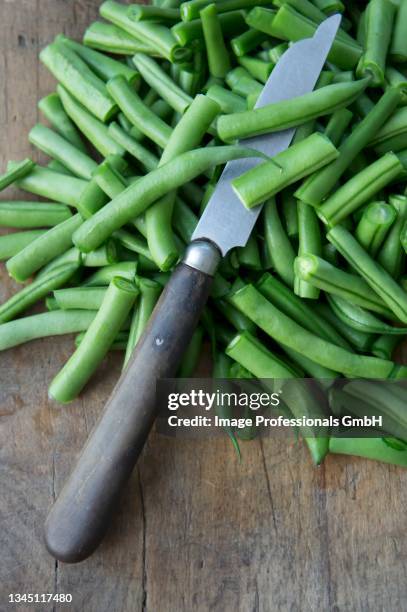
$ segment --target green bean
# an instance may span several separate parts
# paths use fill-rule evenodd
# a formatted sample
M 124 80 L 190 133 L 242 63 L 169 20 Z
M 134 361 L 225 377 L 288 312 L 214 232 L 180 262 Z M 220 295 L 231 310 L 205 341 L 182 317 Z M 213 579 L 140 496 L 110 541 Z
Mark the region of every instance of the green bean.
M 314 305 L 319 315 L 332 325 L 339 334 L 356 350 L 363 353 L 370 352 L 375 336 L 374 334 L 360 331 L 353 328 L 346 324 L 342 319 L 338 318 L 328 304 L 319 302 Z
M 23 282 L 27 279 L 35 272 L 72 246 L 72 236 L 74 231 L 80 226 L 83 221 L 81 215 L 77 214 L 57 225 L 29 244 L 7 262 L 7 270 L 12 277 L 19 282 Z
M 86 154 L 86 148 L 79 133 L 74 124 L 65 112 L 60 99 L 57 93 L 53 93 L 39 100 L 38 107 L 44 115 L 58 132 L 69 142 L 82 152 Z
M 398 278 L 404 269 L 405 259 L 405 253 L 402 246 L 401 239 L 402 231 L 404 226 L 407 221 L 407 197 L 403 196 L 390 196 L 390 203 L 396 211 L 396 219 L 386 236 L 378 254 L 377 260 L 382 267 L 394 278 Z
M 221 24 L 218 18 L 216 4 L 212 3 L 206 6 L 200 11 L 200 15 L 207 54 L 208 64 L 210 74 L 216 78 L 224 78 L 230 69 L 231 65 L 230 60 L 223 36 Z
M 363 211 L 355 231 L 355 236 L 364 249 L 374 257 L 376 256 L 391 226 L 395 221 L 397 214 L 394 207 L 385 203 L 385 202 L 371 202 Z
M 407 448 L 403 449 L 397 439 L 377 437 L 378 438 L 356 437 L 350 437 L 348 438 L 331 436 L 329 440 L 329 452 L 336 454 L 343 454 L 357 456 L 405 467 L 407 464 Z
M 365 203 L 372 199 L 379 191 L 400 175 L 403 171 L 403 166 L 396 155 L 391 152 L 388 152 L 365 169 L 360 172 L 343 185 L 321 205 L 317 212 L 323 221 L 331 226 L 335 225 L 343 220 Z
M 269 302 L 250 284 L 229 297 L 231 302 L 250 318 L 262 329 L 275 340 L 305 355 L 310 359 L 329 369 L 335 370 L 352 377 L 386 378 L 392 375 L 394 367 L 392 362 L 368 356 L 356 355 L 319 337 L 300 326 Z
M 318 8 L 328 15 L 337 12 L 343 12 L 345 9 L 345 5 L 339 0 L 312 0 Z
M 48 312 L 27 317 L 1 324 L 0 327 L 0 351 L 8 349 L 31 341 L 40 338 L 69 334 L 82 331 L 87 329 L 96 315 L 96 312 L 88 312 L 77 310 L 73 310 L 69 312 L 59 310 L 52 312 Z
M 18 187 L 24 190 L 46 198 L 72 206 L 76 206 L 77 201 L 80 199 L 87 182 L 81 179 L 61 174 L 39 166 L 35 166 L 31 172 L 17 182 Z M 13 167 L 10 161 L 8 166 Z
M 197 147 L 220 110 L 219 105 L 206 96 L 197 95 L 173 131 L 161 158 L 159 166 L 165 165 L 169 161 L 178 155 Z M 151 206 L 146 213 L 146 224 L 148 245 L 154 261 L 161 270 L 166 271 L 170 269 L 179 257 L 178 250 L 174 241 L 172 226 L 172 215 L 175 202 L 175 192 L 168 191 L 165 195 Z
M 122 277 L 133 283 L 137 272 L 137 262 L 131 261 L 126 261 L 117 264 L 113 264 L 99 269 L 84 282 L 84 287 L 97 287 L 109 285 L 116 275 Z
M 370 349 L 373 355 L 386 359 L 391 359 L 395 349 L 402 339 L 396 335 L 391 335 L 385 334 L 378 337 L 372 344 Z
M 120 75 L 124 76 L 130 84 L 137 86 L 140 81 L 140 75 L 133 69 L 124 63 L 111 58 L 106 55 L 93 50 L 74 41 L 65 36 L 60 34 L 56 39 L 66 45 L 74 51 L 103 81 L 107 81 L 115 76 Z
M 152 261 L 152 256 L 148 248 L 147 242 L 145 240 L 141 235 L 136 235 L 122 229 L 123 230 L 118 230 L 114 233 L 114 237 L 118 242 L 129 250 L 144 256 Z
M 175 8 L 161 7 L 150 5 L 140 5 L 134 4 L 129 7 L 128 12 L 129 18 L 135 21 L 154 20 L 166 22 L 166 21 L 175 22 L 179 20 L 180 16 L 179 10 Z
M 252 373 L 256 377 L 261 379 L 276 378 L 290 378 L 295 377 L 295 372 L 288 366 L 277 356 L 270 351 L 256 338 L 250 332 L 246 331 L 237 334 L 226 348 L 226 354 Z
M 325 136 L 336 146 L 339 145 L 346 130 L 353 118 L 353 114 L 349 109 L 343 108 L 334 112 L 331 116 L 328 122 L 324 131 Z
M 267 133 L 298 126 L 310 120 L 333 112 L 338 109 L 348 105 L 365 89 L 369 82 L 369 78 L 349 83 L 333 84 L 291 99 L 267 105 L 257 109 L 221 116 L 218 121 L 218 131 L 220 139 L 227 141 Z
M 11 320 L 34 304 L 54 289 L 59 287 L 67 282 L 78 268 L 78 264 L 66 264 L 55 269 L 42 279 L 38 279 L 32 282 L 10 298 L 0 306 L 0 323 L 4 323 Z
M 102 361 L 116 337 L 129 313 L 138 293 L 136 287 L 131 283 L 120 277 L 115 277 L 110 284 L 101 307 L 88 329 L 80 345 L 62 369 L 53 380 L 49 388 L 49 396 L 58 401 L 64 403 L 70 402 L 78 395 Z
M 338 333 L 334 327 L 315 311 L 316 310 L 294 294 L 291 290 L 268 273 L 266 273 L 261 278 L 256 285 L 258 290 L 270 301 L 283 312 L 303 327 L 331 343 L 336 344 L 346 349 L 350 349 L 349 343 Z
M 247 105 L 244 98 L 216 84 L 209 87 L 206 95 L 217 103 L 220 107 L 222 112 L 225 113 L 238 112 L 246 109 Z
M 131 356 L 134 349 L 145 329 L 160 295 L 162 289 L 159 283 L 149 279 L 138 277 L 136 282 L 140 292 L 139 302 L 134 311 L 130 328 L 129 337 L 124 362 L 124 366 L 126 366 Z
M 5 201 L 0 202 L 0 203 L 0 226 L 6 226 L 16 228 L 29 228 L 52 227 L 66 220 L 72 216 L 69 208 L 63 204 L 48 202 Z
M 60 83 L 92 114 L 103 122 L 109 120 L 117 111 L 117 107 L 106 90 L 104 82 L 92 72 L 85 62 L 70 48 L 65 44 L 60 41 L 55 41 L 40 52 L 40 59 Z
M 70 280 L 70 282 L 80 282 L 81 278 L 81 268 L 83 264 L 83 254 L 76 247 L 72 247 L 66 251 L 62 254 L 53 259 L 38 272 L 36 276 L 36 281 L 44 278 L 52 271 L 59 267 L 68 263 L 74 263 L 78 266 L 78 270 L 73 275 Z
M 112 122 L 109 126 L 109 133 L 113 139 L 131 155 L 141 163 L 145 170 L 150 171 L 157 167 L 158 163 L 158 158 L 148 149 L 138 142 L 128 134 L 116 123 Z
M 294 265 L 295 253 L 290 241 L 281 223 L 276 204 L 275 199 L 272 198 L 265 203 L 264 210 L 264 233 L 268 251 L 273 266 L 277 273 L 288 286 L 292 287 L 294 283 Z
M 121 55 L 130 55 L 137 52 L 145 52 L 152 55 L 157 55 L 157 52 L 147 43 L 138 38 L 130 35 L 121 28 L 114 25 L 100 22 L 94 22 L 86 30 L 83 38 L 83 42 L 86 46 L 109 53 Z
M 370 74 L 373 78 L 370 86 L 379 87 L 384 84 L 384 73 L 387 53 L 390 43 L 395 12 L 395 8 L 393 4 L 390 0 L 370 0 L 367 7 L 365 15 L 365 29 L 364 52 L 357 66 L 356 73 L 361 78 Z
M 180 45 L 185 46 L 189 45 L 196 40 L 204 40 L 203 31 L 201 19 L 195 19 L 188 22 L 181 22 L 172 27 L 171 31 Z M 237 10 L 222 14 L 221 13 L 218 17 L 222 30 L 223 36 L 227 35 L 232 37 L 240 33 L 246 29 L 245 15 L 244 11 Z
M 255 49 L 267 39 L 267 35 L 254 29 L 251 28 L 246 31 L 235 38 L 231 39 L 230 44 L 233 51 L 237 57 L 240 57 L 247 54 Z
M 77 204 L 77 208 L 83 217 L 85 219 L 90 217 L 98 210 L 107 203 L 108 197 L 100 187 L 94 176 L 93 176 L 82 193 L 82 195 Z M 126 163 L 121 156 L 115 155 L 109 155 L 103 163 L 107 163 L 111 169 L 119 172 L 124 170 L 126 166 Z
M 46 230 L 32 230 L 28 231 L 12 233 L 0 236 L 0 261 L 4 261 L 15 255 L 23 249 L 29 244 L 45 233 Z
M 405 148 L 407 145 L 407 107 L 402 107 L 404 108 L 397 109 L 394 113 L 374 136 L 368 145 L 374 148 L 377 153 L 381 153 L 389 151 L 396 151 Z
M 341 297 L 327 295 L 328 301 L 335 315 L 345 323 L 354 329 L 367 333 L 397 335 L 406 335 L 407 329 L 405 328 L 394 327 L 385 323 L 361 307 L 351 303 Z
M 273 0 L 272 4 L 277 7 L 282 7 L 286 3 L 303 16 L 307 18 L 316 23 L 320 23 L 326 18 L 326 14 L 317 7 L 315 3 L 310 2 L 307 0 Z
M 297 240 L 299 231 L 298 224 L 297 203 L 297 199 L 294 197 L 292 188 L 288 188 L 283 190 L 281 194 L 281 203 L 280 201 L 281 214 L 286 232 L 290 239 Z
M 157 93 L 165 101 L 177 112 L 183 113 L 192 102 L 192 98 L 181 89 L 167 74 L 159 65 L 155 60 L 142 53 L 138 53 L 131 59 L 143 78 Z
M 390 61 L 398 63 L 403 63 L 407 61 L 407 3 L 403 0 L 401 0 L 395 15 L 391 44 L 389 49 Z
M 388 317 L 391 316 L 383 301 L 360 277 L 344 271 L 334 266 L 317 256 L 313 255 L 303 255 L 295 260 L 295 272 L 300 278 L 321 289 L 329 293 L 343 298 L 348 300 L 352 303 L 368 309 Z M 331 240 L 336 248 L 338 248 L 335 242 Z
M 97 119 L 83 107 L 60 85 L 57 86 L 57 91 L 67 114 L 78 127 L 85 136 L 92 144 L 103 156 L 114 155 L 124 155 L 124 149 L 115 142 L 109 135 L 107 126 Z
M 297 197 L 309 204 L 317 206 L 322 202 L 334 187 L 344 172 L 382 126 L 385 121 L 392 113 L 400 102 L 400 93 L 397 89 L 391 88 L 385 92 L 371 112 L 356 126 L 348 138 L 344 140 L 338 148 L 339 154 L 338 158 L 324 168 L 308 178 L 299 188 L 296 193 Z
M 115 240 L 109 239 L 106 243 L 97 249 L 88 253 L 83 256 L 83 265 L 86 267 L 95 267 L 99 268 L 110 265 L 114 264 L 119 263 L 118 251 Z
M 254 78 L 263 83 L 266 83 L 269 76 L 274 66 L 274 64 L 270 62 L 264 61 L 260 59 L 247 56 L 242 56 L 238 58 L 239 64 L 245 68 Z
M 6 173 L 0 176 L 0 191 L 4 190 L 7 187 L 13 183 L 24 178 L 26 176 L 31 173 L 35 166 L 35 163 L 28 158 L 20 162 L 14 162 L 12 167 L 8 168 Z
M 306 254 L 321 255 L 322 248 L 321 239 L 321 235 L 317 216 L 314 209 L 310 206 L 302 202 L 298 202 L 299 247 L 298 252 L 299 256 Z M 302 298 L 315 299 L 319 298 L 320 289 L 302 280 L 296 274 L 294 284 L 294 292 Z
M 67 288 L 54 291 L 54 296 L 59 308 L 63 310 L 75 310 L 75 309 L 96 311 L 100 308 L 107 290 L 105 287 L 77 287 L 73 288 Z
M 122 192 L 127 186 L 124 178 L 117 171 L 112 168 L 107 160 L 106 160 L 100 164 L 93 175 L 94 179 L 98 185 L 111 200 Z
M 115 339 L 109 348 L 109 351 L 125 351 L 127 345 L 128 339 L 128 331 L 122 331 L 117 334 Z M 82 332 L 76 336 L 75 341 L 75 347 L 79 347 L 83 340 L 85 336 L 85 332 Z
M 99 10 L 102 17 L 139 39 L 148 44 L 152 49 L 156 49 L 162 56 L 175 63 L 183 62 L 189 59 L 190 55 L 190 50 L 181 48 L 174 37 L 173 33 L 166 27 L 154 21 L 133 21 L 128 14 L 128 7 L 113 1 L 109 0 L 101 5 Z
M 231 185 L 244 205 L 249 208 L 253 207 L 263 202 L 291 184 L 336 158 L 338 154 L 336 149 L 326 137 L 318 133 L 314 134 L 276 155 L 271 160 L 260 164 L 232 180 Z M 402 166 L 396 157 L 397 165 Z
M 263 88 L 261 84 L 257 81 L 242 67 L 237 67 L 230 71 L 226 76 L 226 82 L 233 92 L 240 96 L 247 97 L 251 94 L 255 94 L 256 98 L 261 94 Z
M 299 13 L 285 2 L 282 7 L 276 12 L 261 7 L 257 7 L 251 10 L 246 18 L 247 24 L 251 27 L 259 30 L 279 39 L 295 42 L 301 39 L 312 37 L 317 29 L 318 24 Z M 362 49 L 357 43 L 347 35 L 337 34 L 327 59 L 343 70 L 353 69 L 357 63 L 362 53 Z
M 173 220 L 173 226 L 178 235 L 186 245 L 189 243 L 198 222 L 198 218 L 183 200 L 177 197 L 175 201 Z
M 374 291 L 392 311 L 400 321 L 407 324 L 407 294 L 387 272 L 383 267 L 378 264 L 372 259 L 347 230 L 340 226 L 336 226 L 327 233 L 328 239 L 348 262 L 365 280 Z
M 142 100 L 121 75 L 110 80 L 107 84 L 107 89 L 130 122 L 139 130 L 154 142 L 163 148 L 167 143 L 172 131 L 169 125 L 167 124 L 158 117 L 144 104 Z
M 121 194 L 84 223 L 82 227 L 75 234 L 74 242 L 83 252 L 88 252 L 99 246 L 115 231 L 144 212 L 151 204 L 170 191 L 191 180 L 213 165 L 217 165 L 235 159 L 259 154 L 251 150 L 240 147 L 209 147 L 183 153 L 140 179 L 131 185 Z
M 214 303 L 217 309 L 222 315 L 225 319 L 229 323 L 239 332 L 247 331 L 251 333 L 252 335 L 256 335 L 256 325 L 247 317 L 243 314 L 225 299 L 221 298 L 222 299 L 216 299 Z
M 329 387 L 332 383 L 332 379 L 335 379 L 339 377 L 339 373 L 318 364 L 288 347 L 282 346 L 283 349 L 291 360 L 308 375 L 319 380 L 321 385 Z
M 238 9 L 247 9 L 255 5 L 270 4 L 270 0 L 217 0 L 216 5 L 219 13 L 234 11 Z M 180 11 L 181 17 L 183 21 L 187 22 L 198 18 L 200 13 L 201 9 L 211 4 L 211 0 L 191 0 L 180 3 Z
M 29 142 L 48 155 L 61 163 L 76 176 L 89 180 L 93 171 L 97 166 L 96 162 L 58 134 L 52 130 L 40 124 L 36 124 L 31 130 L 29 134 Z

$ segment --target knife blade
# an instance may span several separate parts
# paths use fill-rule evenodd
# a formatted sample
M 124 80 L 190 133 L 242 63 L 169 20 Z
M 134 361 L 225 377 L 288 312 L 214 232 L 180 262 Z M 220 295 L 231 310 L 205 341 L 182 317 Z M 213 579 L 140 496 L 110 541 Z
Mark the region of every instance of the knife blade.
M 216 188 L 205 209 L 192 236 L 192 241 L 200 239 L 208 240 L 216 245 L 224 257 L 232 248 L 245 246 L 261 210 L 261 205 L 249 210 L 241 202 L 231 187 L 230 181 L 263 161 L 257 158 L 246 158 L 229 162 L 223 171 Z M 321 71 L 341 21 L 340 15 L 334 15 L 321 23 L 312 38 L 298 41 L 285 52 L 273 70 L 256 104 L 255 108 L 297 97 L 313 90 Z M 238 143 L 259 151 L 271 157 L 288 148 L 295 132 L 295 127 L 269 135 L 263 135 L 243 140 Z
M 138 459 L 156 416 L 156 380 L 174 377 L 207 300 L 214 275 L 222 255 L 235 246 L 244 246 L 257 219 L 260 209 L 246 210 L 230 189 L 230 179 L 260 162 L 253 158 L 244 162 L 238 161 L 227 165 L 182 261 L 176 268 L 166 286 L 143 335 L 137 344 L 126 369 L 120 378 L 97 425 L 92 432 L 71 474 L 49 514 L 45 526 L 45 542 L 49 551 L 56 559 L 66 562 L 79 562 L 89 556 L 100 543 L 106 531 L 120 495 Z M 297 42 L 282 57 L 274 69 L 258 101 L 258 105 L 286 99 L 312 90 L 328 54 L 340 22 L 340 16 L 332 16 L 319 26 L 313 38 Z M 286 130 L 272 135 L 244 140 L 245 143 L 271 156 L 289 146 L 294 130 Z

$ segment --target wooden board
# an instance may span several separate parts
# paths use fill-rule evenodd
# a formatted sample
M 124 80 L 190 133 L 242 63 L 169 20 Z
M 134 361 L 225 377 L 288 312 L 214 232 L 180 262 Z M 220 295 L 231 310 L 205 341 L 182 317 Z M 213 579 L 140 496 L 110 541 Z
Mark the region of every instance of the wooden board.
M 34 342 L 0 355 L 0 449 L 1 485 L 0 508 L 0 610 L 16 609 L 46 611 L 68 609 L 80 612 L 184 612 L 213 610 L 222 612 L 331 611 L 398 611 L 404 608 L 407 591 L 406 524 L 407 470 L 344 457 L 330 457 L 322 468 L 314 469 L 303 446 L 269 439 L 244 443 L 241 464 L 227 440 L 175 440 L 152 435 L 107 538 L 96 555 L 76 567 L 57 563 L 46 553 L 42 541 L 43 521 L 121 369 L 116 356 L 109 357 L 80 400 L 64 408 L 47 400 L 47 385 L 72 351 L 72 338 Z M 0 168 L 4 168 L 6 160 L 36 154 L 27 143 L 27 133 L 37 120 L 36 101 L 51 90 L 54 82 L 37 60 L 38 51 L 60 31 L 79 37 L 88 22 L 96 16 L 99 2 L 91 0 L 0 0 Z M 73 604 L 8 606 L 8 593 L 73 593 Z M 15 288 L 1 266 L 0 300 L 5 299 Z

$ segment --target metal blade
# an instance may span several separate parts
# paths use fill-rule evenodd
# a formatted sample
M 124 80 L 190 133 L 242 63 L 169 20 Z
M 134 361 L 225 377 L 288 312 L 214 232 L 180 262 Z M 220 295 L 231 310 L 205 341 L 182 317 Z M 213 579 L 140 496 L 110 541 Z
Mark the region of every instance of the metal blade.
M 272 72 L 256 104 L 256 108 L 300 96 L 313 90 L 327 57 L 341 21 L 341 15 L 334 15 L 321 23 L 313 37 L 296 42 L 282 56 Z M 224 257 L 231 248 L 245 245 L 249 237 L 261 210 L 262 205 L 249 210 L 242 204 L 230 185 L 231 180 L 265 160 L 258 158 L 249 158 L 231 161 L 227 164 L 192 236 L 192 240 L 206 239 L 216 244 Z M 253 148 L 269 156 L 273 156 L 288 148 L 295 132 L 295 128 L 242 140 L 239 144 Z

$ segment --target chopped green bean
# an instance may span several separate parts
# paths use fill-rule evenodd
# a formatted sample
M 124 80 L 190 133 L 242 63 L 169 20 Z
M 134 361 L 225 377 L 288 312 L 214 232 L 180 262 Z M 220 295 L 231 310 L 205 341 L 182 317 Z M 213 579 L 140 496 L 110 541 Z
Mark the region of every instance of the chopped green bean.
M 28 231 L 12 233 L 0 236 L 0 261 L 4 261 L 15 255 L 23 249 L 29 244 L 45 233 L 46 230 L 32 230 Z
M 229 142 L 235 139 L 267 133 L 298 126 L 310 120 L 333 112 L 338 109 L 348 105 L 359 96 L 369 83 L 369 78 L 348 83 L 333 84 L 291 99 L 264 106 L 260 108 L 230 115 L 224 115 L 218 119 L 218 132 L 221 139 Z
M 82 152 L 86 154 L 86 148 L 80 135 L 74 124 L 65 111 L 63 107 L 60 99 L 57 93 L 53 93 L 39 100 L 38 107 L 44 115 L 50 122 L 55 129 L 69 142 Z
M 249 317 L 262 329 L 275 340 L 305 355 L 310 359 L 329 369 L 335 370 L 352 377 L 386 378 L 392 375 L 394 367 L 392 362 L 368 356 L 357 355 L 324 340 L 300 326 L 276 308 L 269 302 L 251 285 L 247 285 L 231 296 L 230 301 Z
M 62 164 L 75 175 L 86 180 L 90 180 L 93 171 L 97 166 L 96 162 L 58 134 L 52 130 L 40 124 L 36 124 L 31 130 L 29 134 L 29 141 L 39 149 Z
M 60 85 L 57 86 L 57 91 L 67 114 L 78 127 L 85 136 L 92 144 L 103 156 L 114 155 L 124 155 L 125 150 L 110 137 L 107 126 L 90 113 L 82 106 Z
M 35 166 L 35 163 L 28 158 L 20 162 L 14 162 L 13 166 L 7 169 L 6 173 L 0 176 L 0 191 L 4 190 L 7 187 L 13 183 L 24 178 L 27 175 L 31 173 Z
M 117 106 L 111 98 L 106 90 L 104 82 L 95 75 L 81 58 L 69 47 L 60 41 L 55 41 L 40 52 L 40 59 L 62 85 L 68 91 L 92 114 L 103 122 L 109 120 L 117 111 Z
M 65 403 L 72 401 L 78 395 L 104 358 L 129 313 L 138 293 L 135 285 L 120 277 L 116 277 L 112 280 L 106 293 L 101 307 L 88 329 L 80 345 L 51 383 L 49 390 L 49 396 L 60 402 Z
M 327 234 L 328 239 L 348 262 L 365 280 L 374 291 L 392 311 L 400 321 L 407 324 L 407 294 L 387 272 L 385 269 L 373 260 L 346 229 L 340 226 L 335 226 Z
M 70 209 L 66 206 L 62 204 L 50 202 L 3 201 L 0 204 L 0 226 L 6 226 L 16 228 L 31 228 L 52 227 L 70 218 L 71 214 Z
M 25 281 L 35 272 L 56 257 L 62 254 L 72 246 L 72 236 L 75 230 L 79 228 L 83 220 L 80 214 L 76 214 L 49 230 L 34 241 L 29 244 L 7 262 L 7 270 L 12 277 L 19 282 Z
M 13 319 L 22 312 L 41 299 L 51 291 L 58 288 L 67 282 L 78 268 L 77 264 L 72 263 L 57 267 L 47 275 L 40 279 L 35 280 L 10 298 L 0 306 L 0 323 L 4 323 Z

